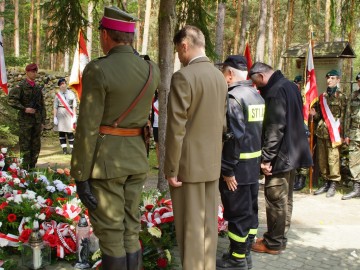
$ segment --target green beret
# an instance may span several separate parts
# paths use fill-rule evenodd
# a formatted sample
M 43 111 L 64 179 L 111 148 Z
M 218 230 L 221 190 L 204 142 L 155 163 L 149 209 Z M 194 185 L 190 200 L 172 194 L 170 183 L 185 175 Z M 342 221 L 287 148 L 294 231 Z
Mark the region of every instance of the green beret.
M 303 81 L 303 79 L 301 75 L 297 75 L 294 79 L 294 83 L 299 83 Z
M 335 76 L 341 77 L 340 76 L 340 72 L 337 70 L 332 70 L 328 72 L 327 71 L 326 77 Z

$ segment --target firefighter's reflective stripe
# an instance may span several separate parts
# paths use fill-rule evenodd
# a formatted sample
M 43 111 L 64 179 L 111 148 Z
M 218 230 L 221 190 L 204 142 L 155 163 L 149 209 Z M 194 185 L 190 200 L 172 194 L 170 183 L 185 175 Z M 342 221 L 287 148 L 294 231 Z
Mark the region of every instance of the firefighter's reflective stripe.
M 258 151 L 249 153 L 240 153 L 240 155 L 239 159 L 249 159 L 256 158 L 261 156 L 261 150 Z
M 257 105 L 249 105 L 248 108 L 248 122 L 254 122 L 263 121 L 264 116 L 265 106 L 264 104 L 259 104 Z
M 254 235 L 258 234 L 257 233 L 258 229 L 250 229 L 249 232 L 249 234 Z
M 244 243 L 245 243 L 248 236 L 242 237 L 238 236 L 235 234 L 229 231 L 228 234 L 229 238 L 237 242 Z
M 244 258 L 245 258 L 245 254 L 239 254 L 235 252 L 232 252 L 232 256 L 237 258 L 241 258 L 239 259 Z

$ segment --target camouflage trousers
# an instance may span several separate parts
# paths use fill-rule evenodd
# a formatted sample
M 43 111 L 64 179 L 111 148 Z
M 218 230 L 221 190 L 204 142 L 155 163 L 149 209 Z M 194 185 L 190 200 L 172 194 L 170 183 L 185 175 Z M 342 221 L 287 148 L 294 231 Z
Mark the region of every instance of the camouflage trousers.
M 358 182 L 360 182 L 360 141 L 355 141 L 351 140 L 349 146 L 349 168 L 351 175 L 351 180 Z
M 340 146 L 333 148 L 329 139 L 317 138 L 318 163 L 321 175 L 324 180 L 339 181 L 341 180 L 340 169 Z
M 22 167 L 27 170 L 35 167 L 40 152 L 41 146 L 41 141 L 42 123 L 29 123 L 19 122 L 19 138 L 20 154 L 23 159 Z

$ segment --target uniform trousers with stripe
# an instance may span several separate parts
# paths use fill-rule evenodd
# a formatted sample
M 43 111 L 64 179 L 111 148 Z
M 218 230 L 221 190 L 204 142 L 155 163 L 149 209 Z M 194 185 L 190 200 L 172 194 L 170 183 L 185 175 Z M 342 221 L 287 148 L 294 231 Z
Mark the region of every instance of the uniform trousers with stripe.
M 62 148 L 66 148 L 67 147 L 66 138 L 67 137 L 69 143 L 69 147 L 72 148 L 73 148 L 74 140 L 74 133 L 70 132 L 59 132 L 59 138 L 60 144 Z
M 189 183 L 183 182 L 181 187 L 170 187 L 171 199 L 172 199 L 176 237 L 179 248 L 180 256 L 183 270 L 216 270 L 216 252 L 218 236 L 217 226 L 218 226 L 217 218 L 218 208 L 218 180 L 213 181 L 205 182 Z
M 226 183 L 222 178 L 219 182 L 219 187 L 222 203 L 224 207 L 224 219 L 228 221 L 228 228 L 230 244 L 230 253 L 236 258 L 244 258 L 245 254 L 249 252 L 250 245 L 256 234 L 259 223 L 258 220 L 258 195 L 259 185 L 258 180 L 255 184 L 242 185 L 238 185 L 236 190 L 234 191 L 229 190 Z

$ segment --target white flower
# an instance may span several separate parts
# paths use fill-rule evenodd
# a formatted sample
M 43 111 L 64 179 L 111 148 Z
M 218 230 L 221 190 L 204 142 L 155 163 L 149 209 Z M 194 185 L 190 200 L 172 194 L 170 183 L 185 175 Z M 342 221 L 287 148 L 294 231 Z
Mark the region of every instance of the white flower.
M 45 205 L 46 201 L 42 196 L 37 196 L 37 198 L 36 199 L 39 204 L 44 205 Z
M 36 203 L 32 205 L 31 208 L 34 209 L 41 209 L 42 207 L 40 204 Z
M 1 148 L 1 152 L 2 154 L 6 154 L 7 152 L 7 148 Z
M 20 194 L 18 194 L 14 196 L 14 202 L 20 204 L 23 200 L 22 199 L 22 195 Z
M 0 229 L 2 225 L 2 222 L 0 222 Z
M 12 170 L 17 169 L 17 167 L 16 163 L 13 163 L 8 167 Z
M 44 183 L 48 185 L 49 185 L 49 182 L 46 176 L 45 175 L 41 175 L 37 177 Z
M 152 227 L 151 227 L 147 229 L 150 235 L 154 236 L 158 238 L 161 238 L 162 233 L 160 229 L 158 227 L 154 226 Z
M 26 190 L 26 194 L 28 194 L 28 198 L 32 200 L 34 200 L 36 196 L 36 192 L 35 192 L 31 190 Z
M 18 185 L 18 184 L 22 183 L 21 182 L 19 178 L 14 178 L 13 183 L 14 181 L 14 184 Z
M 14 197 L 9 197 L 5 200 L 7 200 L 7 202 L 14 201 Z
M 35 217 L 41 220 L 45 220 L 46 216 L 44 213 L 40 213 L 42 214 L 36 214 Z
M 164 249 L 165 255 L 169 263 L 171 262 L 171 254 L 169 250 L 167 248 L 165 251 Z
M 0 166 L 1 168 L 5 166 L 5 161 L 3 160 L 0 161 Z
M 48 186 L 47 185 L 46 190 L 52 193 L 54 193 L 56 190 L 54 186 Z

